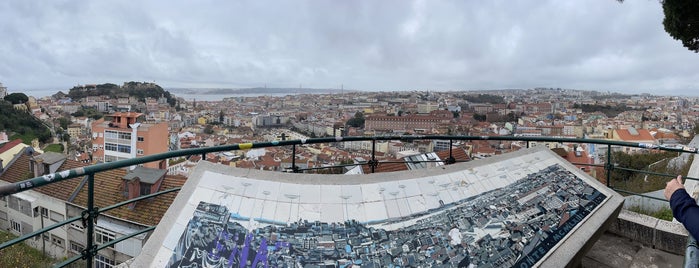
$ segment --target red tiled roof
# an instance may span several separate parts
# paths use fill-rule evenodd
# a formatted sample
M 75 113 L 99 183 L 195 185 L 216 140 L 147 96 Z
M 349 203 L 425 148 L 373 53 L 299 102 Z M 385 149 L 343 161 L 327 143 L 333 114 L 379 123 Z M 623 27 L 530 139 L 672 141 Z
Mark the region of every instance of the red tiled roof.
M 467 153 L 463 148 L 453 148 L 452 151 L 452 155 L 457 162 L 461 162 L 470 161 L 470 158 Z M 449 150 L 445 150 L 436 153 L 440 159 L 445 160 L 449 157 Z
M 22 143 L 22 140 L 20 139 L 15 139 L 15 140 L 5 143 L 0 147 L 0 153 L 3 153 L 13 148 L 17 145 Z
M 158 223 L 176 196 L 177 192 L 172 192 L 148 200 L 138 201 L 134 209 L 129 209 L 127 205 L 106 212 L 107 215 L 147 225 L 154 225 Z M 95 174 L 94 179 L 95 189 L 94 196 L 95 206 L 102 208 L 128 199 L 123 195 L 124 187 L 123 178 L 126 173 L 125 169 L 115 169 Z M 80 177 L 53 183 L 34 189 L 38 192 L 68 202 L 70 197 L 79 187 L 83 177 Z M 12 183 L 22 181 L 33 177 L 29 169 L 30 159 L 26 154 L 22 154 L 11 166 L 7 167 L 4 173 L 0 176 L 0 180 Z M 182 176 L 166 176 L 160 187 L 160 191 L 176 187 L 181 187 L 187 178 Z M 71 203 L 83 207 L 87 207 L 87 187 L 85 184 Z M 59 171 L 83 167 L 89 164 L 68 159 L 60 166 Z
M 653 141 L 654 139 L 653 137 L 648 130 L 644 129 L 636 129 L 638 133 L 638 135 L 632 135 L 629 131 L 628 129 L 619 129 L 615 130 L 618 135 L 619 139 L 625 141 Z
M 11 166 L 6 167 L 5 172 L 0 176 L 0 180 L 12 183 L 23 181 L 34 177 L 29 169 L 30 161 L 30 157 L 23 152 Z M 69 196 L 72 194 L 79 184 L 81 179 L 78 178 L 71 179 L 53 183 L 34 189 L 37 192 L 62 200 L 67 201 Z M 67 161 L 60 167 L 63 169 L 70 169 L 78 166 L 72 166 L 71 164 L 80 162 L 72 161 Z M 35 156 L 40 154 L 34 153 Z
M 128 204 L 106 212 L 106 214 L 122 219 L 148 225 L 156 225 L 160 220 L 176 196 L 177 192 L 171 192 L 148 200 L 138 201 L 133 209 L 129 209 Z M 124 188 L 124 182 L 123 177 L 127 172 L 122 169 L 117 169 L 95 174 L 94 180 L 95 188 L 94 197 L 95 206 L 102 208 L 111 205 L 128 200 L 123 194 Z M 166 175 L 160 187 L 159 191 L 182 186 L 187 179 L 182 176 L 170 176 Z M 82 207 L 86 207 L 87 201 L 87 186 L 81 188 L 73 203 Z
M 408 166 L 403 162 L 401 163 L 395 163 L 380 162 L 379 161 L 378 166 L 376 166 L 373 173 L 390 172 L 401 171 L 408 170 Z M 362 170 L 364 174 L 368 174 L 372 173 L 371 168 L 368 164 L 363 164 L 365 165 L 361 165 Z M 391 160 L 394 161 L 401 161 L 399 160 Z

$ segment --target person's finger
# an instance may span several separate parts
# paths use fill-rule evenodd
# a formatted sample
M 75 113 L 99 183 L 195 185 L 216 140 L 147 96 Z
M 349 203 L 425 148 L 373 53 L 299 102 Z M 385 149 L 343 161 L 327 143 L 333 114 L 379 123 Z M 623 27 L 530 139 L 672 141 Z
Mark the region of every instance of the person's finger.
M 682 176 L 680 175 L 678 175 L 676 179 L 677 179 L 677 180 L 680 185 L 683 185 L 682 180 Z

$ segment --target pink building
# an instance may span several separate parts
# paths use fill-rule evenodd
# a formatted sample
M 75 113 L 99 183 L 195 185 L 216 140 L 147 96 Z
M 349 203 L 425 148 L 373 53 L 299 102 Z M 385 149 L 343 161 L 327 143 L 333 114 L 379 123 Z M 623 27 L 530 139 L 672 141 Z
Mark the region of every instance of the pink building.
M 129 159 L 168 151 L 168 125 L 166 122 L 154 124 L 150 123 L 145 123 L 145 115 L 140 113 L 130 112 L 119 112 L 107 116 L 103 119 L 97 121 L 92 124 L 92 138 L 93 162 L 111 162 L 125 159 Z M 150 162 L 143 165 L 145 167 L 160 169 L 167 169 L 167 161 L 162 160 L 155 162 Z

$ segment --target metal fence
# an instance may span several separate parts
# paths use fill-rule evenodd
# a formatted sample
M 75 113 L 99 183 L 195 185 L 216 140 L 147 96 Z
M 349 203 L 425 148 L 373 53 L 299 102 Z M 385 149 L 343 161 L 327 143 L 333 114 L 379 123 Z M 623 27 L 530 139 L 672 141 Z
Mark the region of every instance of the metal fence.
M 637 170 L 616 166 L 612 159 L 613 146 L 617 146 L 696 154 L 698 149 L 689 147 L 673 147 L 644 143 L 638 143 L 593 139 L 542 137 L 488 136 L 450 136 L 428 135 L 407 135 L 400 136 L 346 137 L 314 138 L 298 140 L 288 140 L 253 143 L 244 143 L 202 148 L 196 148 L 180 150 L 106 163 L 102 163 L 80 168 L 63 171 L 38 177 L 15 183 L 0 186 L 0 196 L 5 196 L 40 187 L 45 185 L 79 177 L 86 176 L 88 189 L 87 204 L 87 209 L 82 212 L 81 216 L 71 218 L 0 244 L 0 250 L 67 224 L 81 220 L 86 230 L 86 247 L 81 253 L 56 265 L 56 267 L 63 267 L 85 258 L 87 267 L 92 268 L 98 251 L 135 236 L 152 231 L 156 226 L 151 226 L 137 232 L 123 236 L 109 242 L 97 245 L 94 240 L 95 226 L 98 215 L 115 208 L 141 200 L 180 190 L 180 188 L 174 188 L 132 199 L 103 208 L 97 208 L 94 204 L 94 175 L 100 172 L 173 158 L 194 155 L 201 155 L 204 161 L 207 153 L 219 152 L 281 146 L 292 146 L 292 155 L 296 155 L 297 145 L 335 143 L 354 141 L 372 141 L 371 159 L 365 163 L 302 169 L 297 166 L 293 156 L 290 172 L 301 172 L 318 169 L 362 165 L 369 165 L 372 174 L 380 163 L 376 158 L 376 141 L 399 141 L 408 142 L 424 140 L 448 140 L 451 146 L 454 141 L 472 141 L 477 140 L 500 141 L 519 141 L 526 142 L 526 148 L 533 142 L 547 142 L 585 144 L 593 144 L 606 146 L 606 159 L 603 164 L 572 163 L 578 165 L 599 166 L 605 169 L 607 186 L 623 194 L 641 196 L 652 199 L 665 200 L 659 198 L 629 191 L 617 187 L 611 182 L 612 171 L 621 170 L 675 178 L 676 174 L 670 174 L 658 173 L 646 170 Z M 452 164 L 456 162 L 450 145 L 448 158 L 444 160 L 445 164 Z M 686 176 L 686 180 L 699 180 L 699 179 Z

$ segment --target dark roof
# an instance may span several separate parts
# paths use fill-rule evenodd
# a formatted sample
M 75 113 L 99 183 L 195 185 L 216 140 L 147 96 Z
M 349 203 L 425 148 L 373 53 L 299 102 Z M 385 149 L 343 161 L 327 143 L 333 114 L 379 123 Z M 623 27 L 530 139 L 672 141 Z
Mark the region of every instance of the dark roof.
M 137 178 L 142 182 L 146 183 L 153 184 L 163 177 L 167 172 L 166 170 L 150 168 L 138 166 L 136 168 L 128 172 L 123 178 L 129 181 L 133 180 Z
M 35 161 L 36 160 L 43 160 L 43 163 L 51 165 L 59 162 L 64 160 L 68 157 L 67 156 L 63 154 L 54 152 L 44 152 L 46 153 L 40 155 L 34 156 Z
M 396 161 L 403 161 L 403 159 L 398 159 L 396 160 L 391 160 L 390 159 L 391 163 L 380 161 L 378 162 L 378 166 L 375 168 L 374 173 L 387 172 L 391 172 L 409 170 L 409 168 L 404 161 L 399 163 Z M 469 156 L 463 148 L 452 148 L 452 155 L 457 162 L 465 162 L 470 160 Z M 440 158 L 437 160 L 444 162 L 449 156 L 449 152 L 450 151 L 446 150 L 435 153 Z M 368 174 L 372 173 L 369 165 L 365 164 L 360 166 L 364 174 Z

